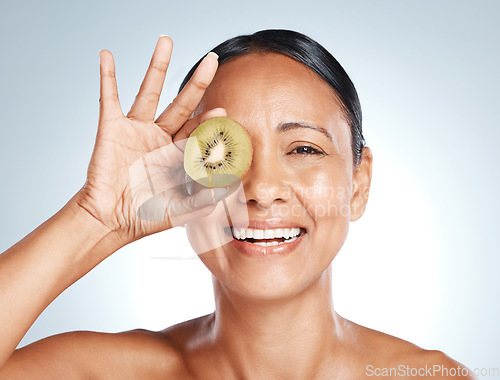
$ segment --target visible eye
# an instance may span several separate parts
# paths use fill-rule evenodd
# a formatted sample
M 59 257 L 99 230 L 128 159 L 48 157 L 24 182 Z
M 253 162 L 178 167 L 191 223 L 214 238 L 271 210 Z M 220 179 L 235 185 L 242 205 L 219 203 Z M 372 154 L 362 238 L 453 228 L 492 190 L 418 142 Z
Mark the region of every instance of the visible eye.
M 289 153 L 288 154 L 296 153 L 299 154 L 311 155 L 315 155 L 319 154 L 320 155 L 324 155 L 325 153 L 311 146 L 303 145 L 304 146 L 299 146 L 294 149 Z

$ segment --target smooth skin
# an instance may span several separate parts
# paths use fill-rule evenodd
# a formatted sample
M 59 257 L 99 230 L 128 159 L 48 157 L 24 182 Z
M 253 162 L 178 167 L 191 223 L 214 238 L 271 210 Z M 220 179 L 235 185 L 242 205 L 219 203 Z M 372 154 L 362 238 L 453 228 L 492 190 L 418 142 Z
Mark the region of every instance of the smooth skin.
M 113 58 L 109 51 L 101 51 L 101 94 L 98 132 L 85 186 L 55 215 L 0 256 L 0 379 L 48 378 L 275 379 L 364 379 L 367 364 L 377 368 L 405 365 L 415 368 L 436 365 L 452 368 L 460 365 L 439 351 L 426 351 L 410 343 L 358 325 L 339 316 L 332 306 L 331 263 L 345 241 L 349 223 L 361 217 L 366 207 L 371 178 L 372 153 L 368 147 L 364 149 L 362 162 L 355 167 L 350 148 L 350 135 L 337 100 L 328 85 L 303 65 L 278 54 L 250 55 L 234 59 L 217 69 L 217 58 L 212 55 L 206 57 L 187 86 L 158 118 L 154 119 L 172 49 L 170 37 L 160 37 L 149 67 L 133 106 L 127 115 L 123 114 L 119 103 Z M 137 330 L 115 334 L 88 332 L 65 333 L 43 339 L 20 349 L 14 350 L 31 325 L 53 299 L 112 253 L 131 242 L 151 234 L 184 224 L 193 247 L 198 247 L 201 231 L 217 234 L 218 221 L 225 216 L 216 203 L 224 196 L 203 189 L 188 193 L 180 190 L 165 192 L 162 198 L 165 215 L 161 221 L 147 221 L 137 217 L 138 194 L 130 184 L 130 168 L 143 156 L 153 154 L 165 146 L 176 147 L 161 155 L 168 173 L 182 177 L 182 140 L 203 121 L 214 116 L 229 116 L 244 125 L 255 147 L 252 165 L 242 179 L 243 191 L 227 196 L 228 206 L 237 211 L 245 208 L 251 220 L 270 220 L 279 215 L 304 227 L 307 232 L 297 250 L 284 257 L 250 258 L 241 254 L 230 244 L 200 253 L 200 257 L 213 275 L 216 304 L 215 313 L 156 332 Z M 332 139 L 307 127 L 280 132 L 277 127 L 284 122 L 299 122 L 322 127 L 330 133 Z M 307 190 L 335 189 L 335 193 L 307 196 Z

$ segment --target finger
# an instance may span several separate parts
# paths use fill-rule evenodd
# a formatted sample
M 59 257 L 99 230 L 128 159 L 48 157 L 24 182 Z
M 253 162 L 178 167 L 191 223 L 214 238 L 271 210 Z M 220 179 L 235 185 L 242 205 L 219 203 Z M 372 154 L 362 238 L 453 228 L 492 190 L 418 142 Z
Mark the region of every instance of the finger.
M 194 195 L 186 197 L 179 195 L 172 198 L 168 191 L 157 194 L 143 202 L 137 209 L 137 216 L 143 220 L 153 222 L 165 222 L 169 223 L 171 227 L 179 226 L 184 224 L 191 220 L 209 215 L 216 208 L 217 204 L 228 192 L 226 188 L 218 188 L 216 189 L 205 189 L 200 191 Z
M 188 138 L 195 129 L 203 122 L 215 117 L 226 117 L 228 112 L 223 108 L 216 108 L 202 113 L 187 121 L 179 131 L 175 135 L 173 139 L 174 144 L 183 152 Z
M 123 117 L 123 113 L 119 101 L 116 79 L 115 66 L 113 56 L 108 50 L 103 50 L 99 52 L 100 60 L 100 120 L 109 120 Z
M 172 204 L 172 207 L 169 211 L 169 219 L 175 227 L 176 226 L 183 225 L 191 221 L 200 219 L 211 214 L 215 210 L 217 206 L 222 206 L 222 207 L 226 213 L 228 220 L 235 210 L 234 210 L 231 202 L 229 210 L 225 200 L 229 198 L 232 194 L 236 195 L 236 192 L 242 188 L 241 181 L 237 181 L 227 187 L 219 188 L 203 188 L 192 195 L 188 197 L 182 198 Z M 219 203 L 222 199 L 223 204 Z
M 145 121 L 150 121 L 154 120 L 161 92 L 163 87 L 166 74 L 169 64 L 171 56 L 173 44 L 169 36 L 161 36 L 157 42 L 151 61 L 139 91 L 129 112 L 127 117 Z
M 180 199 L 176 202 L 172 202 L 168 211 L 167 212 L 172 226 L 180 226 L 192 220 L 206 216 L 213 212 L 215 210 L 217 203 L 228 195 L 228 188 L 214 188 L 212 189 L 206 188 L 199 191 L 196 194 Z
M 211 82 L 217 69 L 218 63 L 218 57 L 215 53 L 211 52 L 204 58 L 189 81 L 183 89 L 166 109 L 162 113 L 155 122 L 159 126 L 172 135 L 178 131 L 190 117 L 200 102 L 206 89 Z

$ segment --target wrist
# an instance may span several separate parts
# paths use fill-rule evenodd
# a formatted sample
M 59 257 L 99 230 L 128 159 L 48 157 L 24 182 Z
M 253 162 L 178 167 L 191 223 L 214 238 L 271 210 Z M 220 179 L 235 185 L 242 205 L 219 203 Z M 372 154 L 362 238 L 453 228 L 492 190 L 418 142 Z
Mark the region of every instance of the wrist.
M 72 197 L 64 207 L 74 220 L 76 225 L 79 229 L 78 233 L 82 234 L 87 237 L 94 244 L 100 247 L 99 253 L 104 256 L 103 259 L 127 244 L 120 239 L 118 234 L 111 228 L 99 220 L 85 207 L 85 203 L 82 199 L 82 195 L 79 193 Z

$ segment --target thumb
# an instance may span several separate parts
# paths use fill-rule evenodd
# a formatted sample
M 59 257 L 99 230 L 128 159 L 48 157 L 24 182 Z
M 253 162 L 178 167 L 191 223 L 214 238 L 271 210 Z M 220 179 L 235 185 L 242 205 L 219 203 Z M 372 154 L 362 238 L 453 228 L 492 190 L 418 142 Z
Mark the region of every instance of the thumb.
M 229 188 L 205 188 L 192 195 L 179 200 L 175 212 L 173 209 L 170 216 L 172 224 L 176 226 L 182 225 L 191 220 L 209 215 L 215 208 L 217 203 L 225 197 L 229 192 Z
M 189 196 L 185 198 L 180 201 L 182 207 L 186 213 L 196 211 L 205 207 L 209 206 L 214 205 L 219 201 L 223 199 L 229 192 L 229 188 L 225 187 L 223 188 L 206 188 L 199 191 L 193 195 Z

